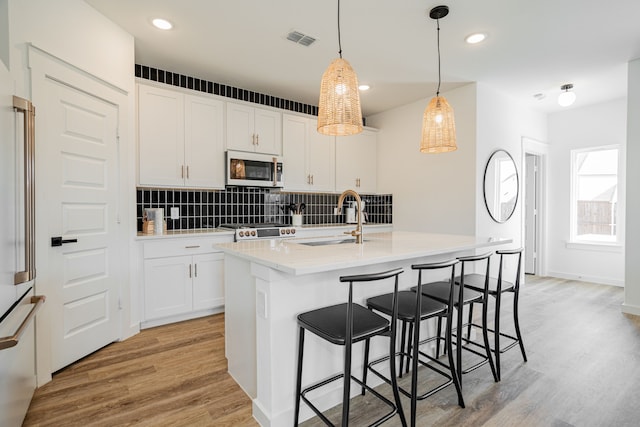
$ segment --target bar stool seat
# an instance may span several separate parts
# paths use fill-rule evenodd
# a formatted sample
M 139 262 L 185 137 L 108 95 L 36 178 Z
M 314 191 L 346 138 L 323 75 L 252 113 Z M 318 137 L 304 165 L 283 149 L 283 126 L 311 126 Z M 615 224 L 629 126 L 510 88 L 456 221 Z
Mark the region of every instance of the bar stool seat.
M 340 277 L 340 282 L 349 282 L 348 302 L 321 308 L 299 314 L 297 318 L 299 330 L 296 395 L 294 426 L 298 426 L 300 402 L 304 401 L 325 424 L 333 426 L 330 420 L 307 398 L 306 394 L 340 379 L 344 379 L 343 386 L 342 414 L 341 425 L 345 427 L 349 424 L 350 393 L 352 381 L 369 391 L 382 403 L 390 410 L 370 425 L 377 426 L 399 414 L 402 425 L 406 427 L 406 422 L 401 404 L 395 373 L 395 363 L 390 363 L 390 369 L 394 378 L 392 385 L 394 401 L 390 400 L 366 384 L 366 380 L 361 380 L 351 375 L 352 355 L 352 344 L 369 339 L 376 336 L 384 336 L 389 338 L 389 354 L 395 354 L 397 315 L 398 276 L 404 271 L 399 268 L 380 273 L 345 276 Z M 302 389 L 302 378 L 305 330 L 333 344 L 344 346 L 344 363 L 342 372 Z M 360 282 L 371 282 L 394 278 L 391 318 L 379 315 L 358 304 L 353 303 L 353 284 Z
M 346 331 L 345 324 L 347 323 L 348 303 L 325 307 L 315 310 L 303 313 L 298 316 L 298 323 L 307 330 L 332 343 L 338 345 L 344 345 L 346 341 Z M 374 313 L 362 306 L 355 304 L 353 306 L 353 329 L 352 342 L 355 343 L 370 337 L 384 333 L 389 330 L 389 323 L 388 319 Z

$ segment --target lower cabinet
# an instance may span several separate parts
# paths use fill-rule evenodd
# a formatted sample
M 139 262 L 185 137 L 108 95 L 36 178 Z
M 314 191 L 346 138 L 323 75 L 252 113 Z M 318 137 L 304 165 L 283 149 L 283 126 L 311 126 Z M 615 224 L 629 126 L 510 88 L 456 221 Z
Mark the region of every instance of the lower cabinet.
M 143 302 L 144 310 L 142 327 L 146 327 L 188 319 L 223 311 L 224 305 L 224 256 L 222 252 L 214 252 L 210 242 L 187 243 L 177 240 L 173 242 L 152 242 L 144 244 L 144 293 Z M 181 255 L 190 252 L 194 255 Z

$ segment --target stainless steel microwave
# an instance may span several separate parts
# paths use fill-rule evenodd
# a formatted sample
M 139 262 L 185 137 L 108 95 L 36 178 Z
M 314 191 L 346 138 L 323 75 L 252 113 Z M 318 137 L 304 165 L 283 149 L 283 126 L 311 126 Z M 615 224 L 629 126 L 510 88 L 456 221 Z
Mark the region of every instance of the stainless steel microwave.
M 249 186 L 272 187 L 283 187 L 283 163 L 280 157 L 264 154 L 233 151 L 226 151 L 226 185 Z

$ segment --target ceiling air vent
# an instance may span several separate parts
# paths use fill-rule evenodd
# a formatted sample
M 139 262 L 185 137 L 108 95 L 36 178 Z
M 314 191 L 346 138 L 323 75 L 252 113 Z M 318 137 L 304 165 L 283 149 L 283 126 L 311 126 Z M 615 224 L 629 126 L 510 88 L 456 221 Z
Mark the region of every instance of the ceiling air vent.
M 287 34 L 287 39 L 295 43 L 305 46 L 309 46 L 315 42 L 316 38 L 306 35 L 298 31 L 294 30 Z

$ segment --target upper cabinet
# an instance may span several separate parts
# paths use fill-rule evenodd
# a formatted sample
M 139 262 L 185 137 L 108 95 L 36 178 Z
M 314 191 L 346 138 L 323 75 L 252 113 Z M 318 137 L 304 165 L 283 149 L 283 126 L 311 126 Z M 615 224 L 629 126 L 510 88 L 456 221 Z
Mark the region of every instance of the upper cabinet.
M 268 154 L 281 155 L 282 151 L 282 117 L 280 113 L 276 111 L 252 107 L 247 105 L 229 102 L 227 104 L 227 149 L 242 151 L 256 152 Z
M 139 184 L 143 186 L 160 186 L 208 188 L 224 188 L 224 150 L 223 125 L 224 103 L 214 98 L 189 95 L 178 91 L 138 84 L 138 108 Z
M 336 176 L 336 191 L 341 192 L 347 189 L 352 189 L 360 193 L 376 193 L 377 189 L 377 133 L 369 129 L 365 129 L 360 134 L 341 137 L 336 137 L 336 154 L 335 158 Z
M 285 164 L 285 190 L 292 191 L 314 191 L 331 192 L 335 191 L 335 137 L 319 134 L 316 129 L 317 119 L 288 114 L 283 114 L 283 153 Z

